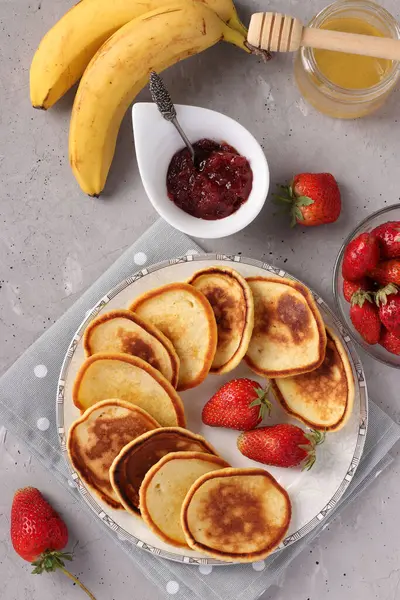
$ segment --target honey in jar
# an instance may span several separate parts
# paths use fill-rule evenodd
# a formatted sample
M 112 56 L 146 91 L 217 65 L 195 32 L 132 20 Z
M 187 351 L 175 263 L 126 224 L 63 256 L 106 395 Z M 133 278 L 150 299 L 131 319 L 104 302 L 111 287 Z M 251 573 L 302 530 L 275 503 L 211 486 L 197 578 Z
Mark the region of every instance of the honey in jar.
M 341 118 L 357 118 L 369 114 L 381 106 L 396 84 L 400 71 L 398 63 L 389 60 L 319 49 L 301 48 L 297 56 L 295 66 L 295 75 L 298 86 L 305 99 L 311 103 L 316 109 L 330 116 Z M 400 38 L 400 28 L 394 18 L 381 6 L 366 0 L 358 1 L 342 0 L 327 7 L 312 20 L 309 26 L 323 29 L 381 37 L 389 37 Z

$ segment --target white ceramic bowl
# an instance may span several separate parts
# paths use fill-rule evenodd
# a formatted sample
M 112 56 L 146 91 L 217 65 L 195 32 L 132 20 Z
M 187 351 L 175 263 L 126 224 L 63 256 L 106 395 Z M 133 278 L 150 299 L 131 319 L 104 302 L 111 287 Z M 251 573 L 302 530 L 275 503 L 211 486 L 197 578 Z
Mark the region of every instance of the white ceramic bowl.
M 270 180 L 268 164 L 263 151 L 256 139 L 239 123 L 220 113 L 207 109 L 191 106 L 176 105 L 178 120 L 192 143 L 204 138 L 227 143 L 248 159 L 253 172 L 253 186 L 248 200 L 233 214 L 223 219 L 213 221 L 205 220 L 191 216 L 175 205 L 167 196 L 166 181 L 168 167 L 174 154 L 184 146 L 183 142 L 172 124 L 163 119 L 154 103 L 138 103 L 133 106 L 132 113 L 136 153 L 139 170 L 146 193 L 157 212 L 170 224 L 177 229 L 192 236 L 202 238 L 221 238 L 242 230 L 256 218 L 264 204 L 268 193 Z

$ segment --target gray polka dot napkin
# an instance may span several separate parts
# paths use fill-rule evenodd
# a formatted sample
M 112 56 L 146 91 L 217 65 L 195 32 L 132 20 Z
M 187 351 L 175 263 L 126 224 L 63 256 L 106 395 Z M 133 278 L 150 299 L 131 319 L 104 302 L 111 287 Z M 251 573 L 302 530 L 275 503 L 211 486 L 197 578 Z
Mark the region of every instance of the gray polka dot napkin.
M 14 432 L 71 493 L 78 495 L 74 482 L 69 479 L 68 472 L 60 451 L 56 421 L 56 404 L 57 382 L 63 358 L 73 335 L 89 309 L 110 289 L 145 265 L 202 251 L 191 239 L 173 229 L 161 220 L 153 225 L 137 242 L 122 255 L 44 335 L 31 346 L 0 380 L 0 423 Z M 269 587 L 290 562 L 334 517 L 344 504 L 355 498 L 391 460 L 388 452 L 400 436 L 400 428 L 371 401 L 369 424 L 363 459 L 345 495 L 319 527 L 301 540 L 267 559 L 253 564 L 218 567 L 206 565 L 184 565 L 161 559 L 135 547 L 129 542 L 118 539 L 117 535 L 98 518 L 98 523 L 133 560 L 147 578 L 164 590 L 166 597 L 174 596 L 178 600 L 255 600 Z

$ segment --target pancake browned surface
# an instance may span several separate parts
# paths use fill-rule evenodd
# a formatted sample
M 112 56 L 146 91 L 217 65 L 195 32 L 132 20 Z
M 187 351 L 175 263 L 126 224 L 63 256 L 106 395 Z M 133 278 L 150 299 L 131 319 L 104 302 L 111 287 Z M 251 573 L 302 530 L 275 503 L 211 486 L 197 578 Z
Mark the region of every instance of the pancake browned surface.
M 150 323 L 146 322 L 133 312 L 121 309 L 108 312 L 97 317 L 86 328 L 83 339 L 83 344 L 86 356 L 90 356 L 99 353 L 126 353 L 140 358 L 162 373 L 167 380 L 176 388 L 179 371 L 179 359 L 172 344 L 159 330 Z
M 83 411 L 102 400 L 115 397 L 127 402 L 137 405 L 145 410 L 163 426 L 185 426 L 185 419 L 183 405 L 181 400 L 173 386 L 164 378 L 162 374 L 140 358 L 126 354 L 98 353 L 85 360 L 78 372 L 73 388 L 72 395 L 74 404 Z
M 154 432 L 144 434 L 123 448 L 118 456 L 114 461 L 110 470 L 110 477 L 113 488 L 124 507 L 133 514 L 139 515 L 139 489 L 146 474 L 152 466 L 156 464 L 161 458 L 170 453 L 179 451 L 194 452 L 201 452 L 218 456 L 215 449 L 202 437 L 182 428 L 176 427 L 166 427 L 158 430 L 158 435 L 150 435 Z
M 114 459 L 125 445 L 140 435 L 160 426 L 148 413 L 138 407 L 117 399 L 111 399 L 102 401 L 88 409 L 80 418 L 71 425 L 68 435 L 67 449 L 72 465 L 83 481 L 106 503 L 113 508 L 118 509 L 123 508 L 111 485 L 109 477 L 109 469 Z
M 129 309 L 135 312 L 158 328 L 172 343 L 180 360 L 179 380 L 177 389 L 181 391 L 197 386 L 205 379 L 209 372 L 214 358 L 217 342 L 217 327 L 212 307 L 204 295 L 193 287 L 186 283 L 172 283 L 152 290 L 142 295 L 133 302 Z
M 281 378 L 271 381 L 275 396 L 286 411 L 310 427 L 330 431 L 336 431 L 342 428 L 348 420 L 352 411 L 354 399 L 354 379 L 350 363 L 347 354 L 340 341 L 331 330 L 327 329 L 327 343 L 325 359 L 321 366 L 312 372 L 287 378 Z
M 325 326 L 317 306 L 310 291 L 303 284 L 282 278 L 251 277 L 247 279 L 253 294 L 255 309 L 255 322 L 252 336 L 245 359 L 251 369 L 261 376 L 272 377 L 285 377 L 308 372 L 313 370 L 320 366 L 324 359 L 326 346 L 326 335 Z
M 140 488 L 140 508 L 142 517 L 151 530 L 165 542 L 178 547 L 187 547 L 184 533 L 181 524 L 181 511 L 183 502 L 190 488 L 197 479 L 209 472 L 229 467 L 230 465 L 220 457 L 200 452 L 174 452 L 165 456 L 152 467 L 147 473 Z
M 254 325 L 254 304 L 251 290 L 245 279 L 233 269 L 220 266 L 216 266 L 199 270 L 187 282 L 205 295 L 213 309 L 216 320 L 218 332 L 218 339 L 217 348 L 210 372 L 221 374 L 233 370 L 240 362 L 247 351 Z
M 225 561 L 252 562 L 263 559 L 277 547 L 286 535 L 291 517 L 291 505 L 288 494 L 268 472 L 263 469 L 240 469 L 231 468 L 208 473 L 198 479 L 191 487 L 184 501 L 181 516 L 181 522 L 188 545 L 193 549 Z

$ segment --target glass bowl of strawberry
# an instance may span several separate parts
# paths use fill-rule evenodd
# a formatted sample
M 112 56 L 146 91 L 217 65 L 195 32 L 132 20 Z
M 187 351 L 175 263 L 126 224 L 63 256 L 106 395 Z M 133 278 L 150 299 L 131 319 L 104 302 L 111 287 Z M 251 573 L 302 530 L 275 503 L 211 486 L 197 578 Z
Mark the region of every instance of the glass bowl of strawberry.
M 333 288 L 338 312 L 354 340 L 371 356 L 385 364 L 400 369 L 400 204 L 396 204 L 372 214 L 355 229 L 345 241 L 338 255 L 334 269 Z

